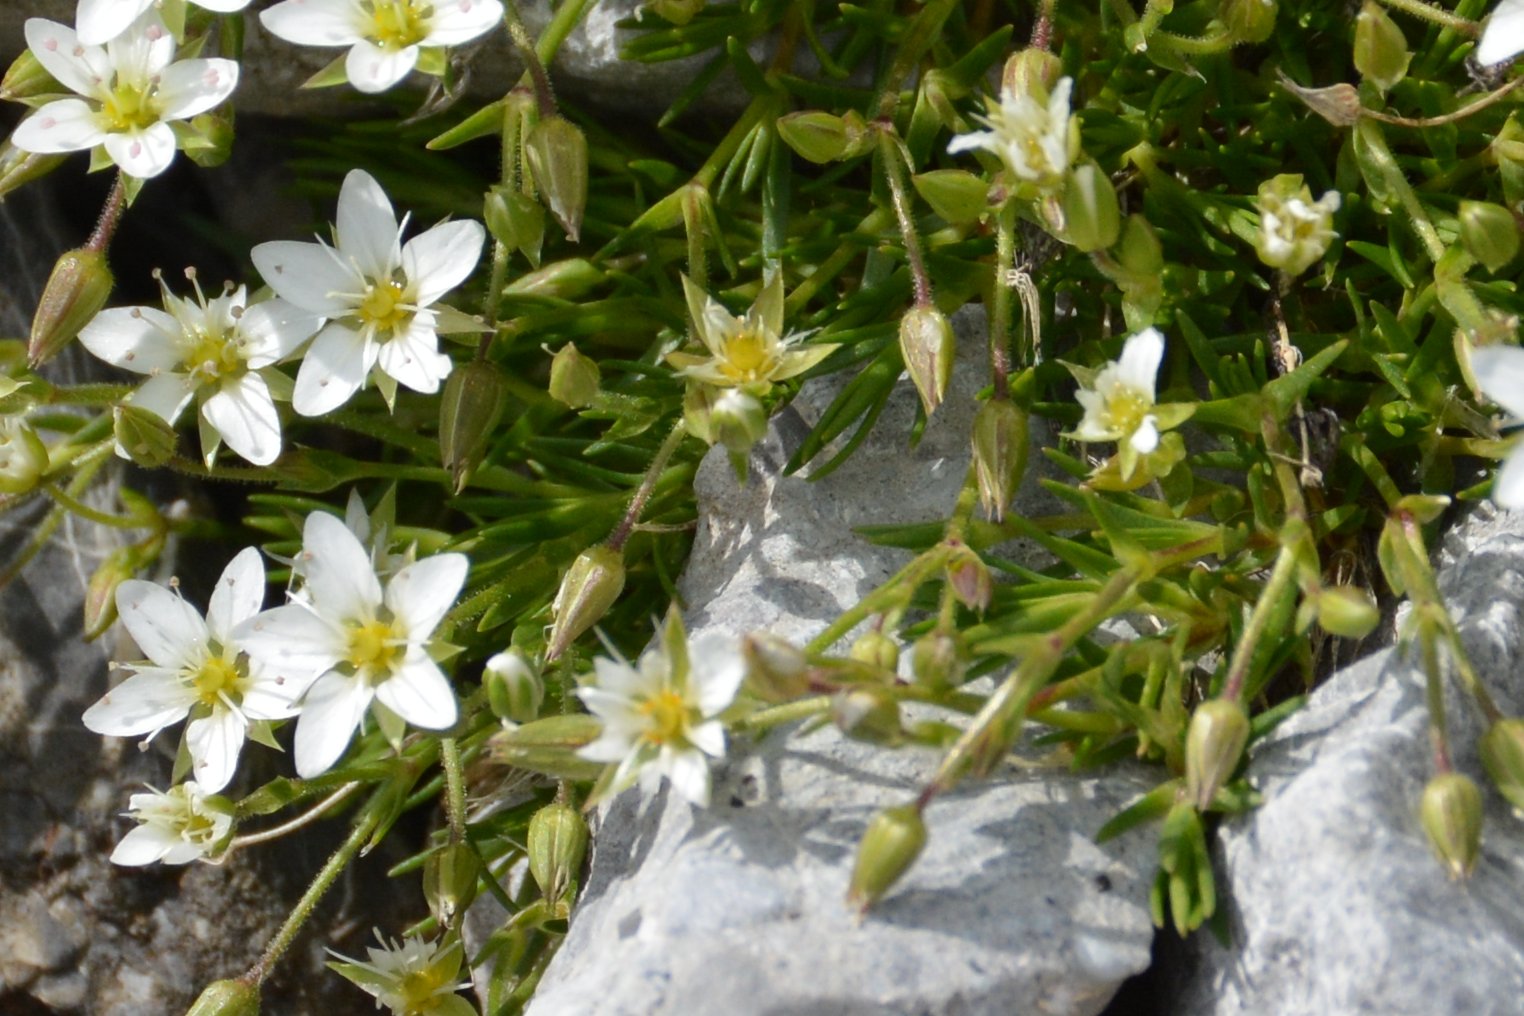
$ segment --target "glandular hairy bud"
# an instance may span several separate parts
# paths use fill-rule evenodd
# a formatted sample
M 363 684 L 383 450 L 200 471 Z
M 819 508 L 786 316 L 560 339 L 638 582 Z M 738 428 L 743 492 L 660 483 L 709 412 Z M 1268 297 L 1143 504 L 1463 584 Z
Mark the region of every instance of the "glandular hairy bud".
M 499 367 L 485 360 L 476 359 L 453 370 L 446 381 L 440 403 L 439 440 L 442 466 L 451 473 L 454 491 L 458 493 L 466 486 L 480 461 L 492 432 L 503 416 L 507 384 Z
M 0 199 L 27 183 L 45 176 L 64 161 L 66 156 L 62 154 L 43 154 L 24 151 L 7 142 L 0 143 Z
M 46 284 L 31 325 L 28 353 L 29 363 L 34 369 L 47 362 L 77 336 L 79 332 L 104 306 L 115 283 L 103 252 L 84 248 L 67 251 L 59 257 Z
M 71 91 L 59 83 L 45 68 L 30 49 L 25 49 L 12 63 L 0 81 L 0 99 L 21 102 L 31 99 Z
M 552 397 L 572 408 L 581 408 L 591 404 L 599 392 L 601 383 L 601 372 L 596 362 L 579 351 L 573 343 L 568 342 L 557 351 L 552 358 L 549 382 L 549 392 Z
M 240 979 L 227 979 L 213 982 L 204 990 L 187 1011 L 185 1016 L 258 1016 L 260 1009 L 260 991 L 257 983 Z
M 831 720 L 849 738 L 869 743 L 893 746 L 901 742 L 904 733 L 901 721 L 899 703 L 886 689 L 868 685 L 856 685 L 840 691 L 833 697 L 831 705 Z
M 1366 592 L 1352 586 L 1333 586 L 1322 589 L 1317 595 L 1316 606 L 1318 623 L 1329 634 L 1345 638 L 1362 639 L 1371 633 L 1380 621 L 1379 609 Z
M 1400 28 L 1382 6 L 1370 0 L 1366 0 L 1356 18 L 1353 58 L 1356 68 L 1365 80 L 1372 82 L 1383 91 L 1389 90 L 1406 76 L 1411 57 L 1405 38 Z
M 1510 717 L 1494 722 L 1480 740 L 1480 754 L 1485 769 L 1500 793 L 1517 809 L 1524 810 L 1524 718 Z
M 1012 502 L 1025 470 L 1028 451 L 1028 420 L 1026 412 L 1007 399 L 997 398 L 984 403 L 976 413 L 972 428 L 972 454 L 976 482 L 982 508 L 988 516 L 998 522 Z
M 493 238 L 510 250 L 520 252 L 535 269 L 540 267 L 545 228 L 545 209 L 536 199 L 516 188 L 498 184 L 490 187 L 485 195 L 483 211 L 485 223 Z
M 1045 106 L 1053 89 L 1062 76 L 1062 63 L 1059 57 L 1046 49 L 1033 47 L 1013 53 L 1007 60 L 1002 70 L 1001 91 L 1014 96 L 1031 96 Z
M 544 679 L 520 649 L 514 647 L 491 656 L 484 665 L 483 682 L 490 708 L 496 716 L 514 723 L 528 723 L 538 718 L 545 694 Z
M 809 660 L 801 650 L 786 639 L 764 632 L 751 632 L 741 639 L 741 651 L 746 668 L 745 675 L 746 686 L 754 694 L 766 701 L 776 703 L 788 702 L 809 692 Z
M 550 212 L 574 243 L 579 237 L 588 192 L 588 154 L 586 138 L 581 129 L 557 114 L 539 121 L 530 132 L 526 146 L 526 151 L 533 180 Z
M 426 900 L 433 916 L 442 927 L 448 927 L 459 913 L 463 912 L 476 897 L 481 865 L 476 853 L 464 843 L 451 843 L 427 857 L 424 865 L 423 888 Z
M 704 8 L 707 0 L 650 0 L 648 5 L 650 10 L 674 25 L 679 26 L 688 25 Z
M 865 911 L 883 897 L 911 866 L 925 847 L 927 831 L 920 811 L 912 805 L 883 809 L 871 821 L 860 843 L 848 891 L 848 904 Z
M 711 436 L 734 454 L 744 455 L 766 434 L 768 419 L 766 409 L 754 395 L 737 388 L 730 388 L 721 392 L 710 405 L 709 426 Z
M 1453 878 L 1466 878 L 1473 869 L 1479 854 L 1483 814 L 1481 794 L 1475 782 L 1463 774 L 1451 771 L 1434 776 L 1424 788 L 1420 805 L 1421 823 L 1436 853 Z
M 808 110 L 788 114 L 778 119 L 776 124 L 779 135 L 790 148 L 807 161 L 817 164 L 826 164 L 842 158 L 847 149 L 849 141 L 846 124 L 841 117 L 820 110 Z
M 849 658 L 892 674 L 897 672 L 900 653 L 898 642 L 892 637 L 881 631 L 872 630 L 864 633 L 855 639 L 849 650 Z
M 967 664 L 967 653 L 959 636 L 954 633 L 943 632 L 934 630 L 918 638 L 912 646 L 911 664 L 916 683 L 931 689 L 944 689 L 961 684 Z
M 561 900 L 580 872 L 589 838 L 588 826 L 580 813 L 569 805 L 557 802 L 547 805 L 535 813 L 530 822 L 527 837 L 528 860 L 531 873 L 546 900 L 552 904 Z
M 902 319 L 899 330 L 899 343 L 906 368 L 920 395 L 925 412 L 929 417 L 941 403 L 950 382 L 956 353 L 956 343 L 950 324 L 944 314 L 932 305 L 912 307 Z
M 987 609 L 993 592 L 993 580 L 989 569 L 976 551 L 961 542 L 956 542 L 950 548 L 945 568 L 946 579 L 958 601 L 968 608 L 982 613 Z
M 1519 248 L 1519 224 L 1512 212 L 1500 205 L 1488 202 L 1462 201 L 1459 210 L 1460 235 L 1465 250 L 1492 273 L 1508 265 L 1517 255 Z
M 181 146 L 190 160 L 203 168 L 214 168 L 225 163 L 230 156 L 235 136 L 231 111 L 216 111 L 197 115 L 184 124 L 177 133 Z
M 90 641 L 105 633 L 117 619 L 116 592 L 121 583 L 137 574 L 145 563 L 142 545 L 130 545 L 115 549 L 97 567 L 87 584 L 83 607 L 83 633 L 86 641 Z
M 31 425 L 24 420 L 13 417 L 0 417 L 0 493 L 13 495 L 27 493 L 36 488 L 48 468 L 50 460 L 48 450 Z
M 1086 253 L 1108 248 L 1117 242 L 1121 227 L 1120 207 L 1115 190 L 1109 178 L 1094 163 L 1084 163 L 1072 171 L 1066 184 L 1062 200 L 1064 227 L 1062 238 L 1079 250 Z
M 599 621 L 617 599 L 623 588 L 625 579 L 625 566 L 622 552 L 605 545 L 599 545 L 588 549 L 577 557 L 563 578 L 552 606 L 553 621 L 546 656 L 548 662 L 557 659 L 573 641 Z
M 1215 699 L 1199 705 L 1192 716 L 1186 735 L 1185 763 L 1186 771 L 1186 793 L 1189 800 L 1200 812 L 1210 807 L 1218 792 L 1237 768 L 1250 733 L 1250 724 L 1246 712 L 1238 702 L 1227 699 Z
M 1277 0 L 1222 0 L 1218 9 L 1218 19 L 1235 42 L 1249 44 L 1261 42 L 1268 38 L 1273 31 L 1277 12 Z
M 117 447 L 133 462 L 145 468 L 157 468 L 169 462 L 176 454 L 178 439 L 173 427 L 156 414 L 128 403 L 115 406 L 113 412 L 113 429 Z
M 983 178 L 964 170 L 954 169 L 939 169 L 912 176 L 912 183 L 918 194 L 925 200 L 935 213 L 949 223 L 957 225 L 977 222 L 989 207 L 988 197 L 989 185 Z

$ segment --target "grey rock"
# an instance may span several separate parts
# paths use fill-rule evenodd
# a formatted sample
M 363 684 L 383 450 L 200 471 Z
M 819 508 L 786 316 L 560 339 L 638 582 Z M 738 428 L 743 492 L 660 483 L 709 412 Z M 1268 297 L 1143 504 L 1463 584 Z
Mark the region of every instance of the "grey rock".
M 1516 1014 L 1524 991 L 1524 919 L 1515 903 L 1524 891 L 1524 840 L 1519 819 L 1485 781 L 1474 747 L 1482 726 L 1471 704 L 1452 692 L 1447 703 L 1456 766 L 1482 783 L 1487 814 L 1482 858 L 1469 882 L 1452 883 L 1433 855 L 1417 818 L 1417 800 L 1431 771 L 1422 672 L 1400 649 L 1385 649 L 1338 673 L 1312 695 L 1310 703 L 1255 749 L 1248 772 L 1266 798 L 1261 808 L 1220 828 L 1219 894 L 1230 916 L 1231 944 L 1224 949 L 1209 935 L 1196 935 L 1165 980 L 1174 980 L 1174 1011 L 1212 1016 L 1249 1012 L 1286 1014 Z M 1518 678 L 1524 610 L 1524 516 L 1480 505 L 1449 534 L 1438 557 L 1442 590 L 1461 627 L 1467 651 L 1506 713 L 1524 710 L 1524 685 Z

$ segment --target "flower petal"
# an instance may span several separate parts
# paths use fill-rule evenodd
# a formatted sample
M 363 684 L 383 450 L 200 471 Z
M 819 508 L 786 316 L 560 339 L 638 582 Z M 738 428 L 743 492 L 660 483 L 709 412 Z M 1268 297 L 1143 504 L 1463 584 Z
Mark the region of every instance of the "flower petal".
M 245 739 L 246 727 L 238 714 L 224 707 L 214 707 L 212 714 L 192 721 L 186 728 L 186 741 L 193 764 L 192 770 L 194 777 L 207 793 L 218 793 L 231 781 Z
M 1133 449 L 1142 454 L 1150 454 L 1156 449 L 1159 443 L 1159 434 L 1156 418 L 1151 414 L 1144 416 L 1137 428 L 1128 439 Z
M 29 18 L 24 25 L 24 35 L 28 48 L 48 72 L 64 86 L 79 95 L 94 96 L 104 87 L 104 53 L 99 50 L 91 51 L 98 43 L 84 42 L 74 30 L 62 24 L 42 18 Z M 138 0 L 96 0 L 104 5 L 131 8 Z M 136 13 L 122 27 L 136 18 Z M 146 2 L 138 13 L 147 7 Z
M 197 699 L 195 692 L 182 681 L 177 669 L 142 667 L 105 694 L 84 713 L 82 721 L 89 730 L 106 736 L 125 736 L 152 735 L 185 717 Z
M 389 709 L 413 725 L 421 728 L 439 730 L 452 726 L 458 717 L 457 704 L 448 680 L 424 650 L 415 647 L 409 650 L 401 665 L 391 677 L 376 686 L 376 698 Z
M 250 0 L 195 0 L 198 6 L 217 13 L 232 13 L 243 9 L 248 6 Z
M 429 306 L 469 277 L 479 261 L 486 232 L 480 223 L 468 220 L 441 223 L 411 239 L 402 250 L 401 264 L 409 283 L 409 291 L 419 306 Z
M 362 297 L 366 284 L 336 252 L 323 244 L 292 241 L 272 241 L 257 245 L 250 251 L 250 257 L 263 278 L 279 296 L 306 312 L 327 317 L 338 316 L 352 311 Z
M 472 40 L 496 27 L 503 17 L 503 6 L 498 0 L 441 0 L 435 5 L 425 44 L 432 46 L 446 46 L 457 45 Z
M 232 641 L 232 632 L 238 624 L 256 615 L 262 606 L 266 589 L 266 578 L 262 555 L 257 547 L 248 547 L 234 557 L 224 569 L 211 595 L 205 622 L 212 636 L 227 650 Z
M 449 356 L 438 351 L 438 339 L 433 326 L 434 318 L 430 312 L 419 312 L 403 331 L 395 334 L 390 340 L 380 343 L 377 348 L 377 361 L 382 371 L 410 389 L 418 392 L 431 394 L 438 391 L 441 381 L 448 376 L 453 366 Z
M 303 532 L 303 551 L 293 564 L 305 582 L 304 589 L 321 615 L 333 622 L 370 621 L 383 600 L 383 593 L 367 552 L 341 520 L 325 512 L 317 511 L 307 517 Z
M 398 223 L 391 202 L 375 179 L 364 170 L 354 169 L 347 174 L 342 185 L 337 208 L 335 237 L 340 255 L 357 269 L 359 274 L 371 281 L 389 280 L 401 260 Z
M 9 139 L 20 150 L 47 155 L 93 148 L 104 141 L 108 135 L 98 124 L 95 113 L 84 100 L 68 98 L 47 104 L 16 127 Z
M 162 667 L 181 668 L 198 665 L 207 653 L 208 629 L 201 615 L 180 596 L 154 583 L 130 579 L 119 584 L 115 595 L 120 618 L 139 647 L 152 662 Z
M 1512 451 L 1495 475 L 1492 498 L 1499 507 L 1510 510 L 1524 508 L 1524 445 L 1520 445 Z
M 1489 18 L 1473 55 L 1479 65 L 1489 67 L 1510 59 L 1524 51 L 1524 4 L 1516 0 L 1501 0 Z
M 176 47 L 176 41 L 157 13 L 151 11 L 141 16 L 125 31 L 105 43 L 106 56 L 118 83 L 129 82 L 146 86 L 163 70 L 171 64 Z
M 127 401 L 134 406 L 152 413 L 169 423 L 173 424 L 196 390 L 196 383 L 187 375 L 176 373 L 161 373 L 151 377 L 130 395 Z
M 259 13 L 260 22 L 270 32 L 280 38 L 299 45 L 322 46 L 351 46 L 363 38 L 362 30 L 366 20 L 361 4 L 356 0 L 284 0 Z
M 110 856 L 110 862 L 125 866 L 142 866 L 158 862 L 175 847 L 180 845 L 182 841 L 167 829 L 157 825 L 143 824 L 128 832 L 118 844 Z
M 464 554 L 443 553 L 416 562 L 403 568 L 392 577 L 385 590 L 384 602 L 401 623 L 409 640 L 419 642 L 426 640 L 455 601 L 464 583 L 470 563 Z
M 419 53 L 417 46 L 408 46 L 399 50 L 383 49 L 366 38 L 356 42 L 345 59 L 346 73 L 351 84 L 360 92 L 373 94 L 385 91 L 403 79 L 416 65 Z
M 363 384 L 379 352 L 375 343 L 348 326 L 336 322 L 329 324 L 317 335 L 301 363 L 295 385 L 292 404 L 297 413 L 306 416 L 319 416 L 339 407 L 349 400 Z
M 1477 384 L 1487 398 L 1504 409 L 1514 418 L 1524 420 L 1524 349 L 1512 346 L 1490 346 L 1470 350 L 1470 368 Z
M 221 388 L 202 405 L 201 413 L 233 451 L 255 465 L 269 465 L 280 455 L 282 442 L 279 417 L 265 380 L 260 374 L 252 371 L 223 382 Z
M 1141 393 L 1146 392 L 1151 403 L 1155 392 L 1157 375 L 1164 351 L 1164 337 L 1157 329 L 1149 327 L 1129 338 L 1125 344 L 1118 365 L 1118 376 L 1122 384 Z
M 229 97 L 236 87 L 239 79 L 239 65 L 233 60 L 215 58 L 185 60 L 173 63 L 161 73 L 157 95 L 163 120 L 179 120 L 189 118 L 217 106 Z
M 692 678 L 696 685 L 697 699 L 701 715 L 711 717 L 720 713 L 733 702 L 744 677 L 745 667 L 734 637 L 715 632 L 707 632 L 690 641 L 689 648 Z
M 277 297 L 247 307 L 237 323 L 239 334 L 244 340 L 244 360 L 251 369 L 257 369 L 274 364 L 290 356 L 322 326 L 324 318 L 297 307 L 288 301 Z
M 141 179 L 149 179 L 158 176 L 172 164 L 176 150 L 175 135 L 166 123 L 158 122 L 138 131 L 107 134 L 102 143 L 113 161 L 127 175 Z
M 690 728 L 686 735 L 689 743 L 704 753 L 717 758 L 724 758 L 726 741 L 723 724 L 717 721 L 710 721 Z
M 276 675 L 269 679 L 284 687 L 290 687 L 293 698 L 310 683 L 342 659 L 348 647 L 345 632 L 315 614 L 306 606 L 294 604 L 265 611 L 236 626 L 232 634 L 233 640 L 252 660 L 269 668 Z
M 363 683 L 330 671 L 318 680 L 307 694 L 297 725 L 295 737 L 295 764 L 298 774 L 305 778 L 316 776 L 330 769 L 344 753 L 373 697 L 373 691 Z
M 666 766 L 668 778 L 676 792 L 697 807 L 707 807 L 710 799 L 710 774 L 708 765 L 703 755 L 696 751 L 684 751 L 671 749 Z
M 144 307 L 123 307 L 104 310 L 81 329 L 78 339 L 88 351 L 100 359 L 117 367 L 144 374 L 173 370 L 182 360 L 180 345 L 181 327 L 172 316 L 154 308 Z

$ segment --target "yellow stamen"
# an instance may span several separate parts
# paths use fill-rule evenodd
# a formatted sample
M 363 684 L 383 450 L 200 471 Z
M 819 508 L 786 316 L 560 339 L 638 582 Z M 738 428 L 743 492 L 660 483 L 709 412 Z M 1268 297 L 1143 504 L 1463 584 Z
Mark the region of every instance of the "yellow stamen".
M 637 711 L 650 718 L 650 727 L 644 733 L 645 740 L 658 744 L 678 743 L 684 741 L 689 725 L 689 708 L 677 691 L 667 689 L 640 703 Z
M 224 696 L 237 700 L 241 695 L 241 678 L 234 664 L 220 656 L 214 656 L 207 659 L 190 679 L 201 703 L 211 707 L 222 702 Z
M 388 281 L 371 286 L 359 306 L 358 313 L 363 321 L 374 326 L 379 332 L 394 332 L 406 323 L 411 312 L 403 302 L 404 290 L 400 282 Z
M 378 683 L 390 676 L 405 647 L 405 639 L 401 638 L 389 622 L 373 621 L 366 624 L 358 625 L 350 630 L 348 660 L 357 673 L 373 683 Z
M 427 3 L 416 3 L 411 0 L 373 0 L 371 14 L 371 40 L 383 49 L 398 51 L 419 43 L 427 36 L 426 20 L 433 10 L 432 5 Z
M 776 341 L 754 328 L 748 327 L 724 341 L 722 354 L 717 365 L 722 375 L 739 384 L 769 379 L 777 365 L 775 351 Z

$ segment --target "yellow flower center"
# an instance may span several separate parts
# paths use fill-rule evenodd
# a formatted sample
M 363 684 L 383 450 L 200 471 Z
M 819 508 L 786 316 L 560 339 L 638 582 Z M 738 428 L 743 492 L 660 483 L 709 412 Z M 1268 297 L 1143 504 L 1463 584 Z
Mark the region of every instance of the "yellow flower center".
M 769 379 L 776 365 L 772 343 L 765 334 L 756 329 L 747 327 L 725 341 L 718 368 L 723 375 L 737 384 Z
M 203 813 L 186 809 L 181 819 L 181 835 L 183 839 L 193 843 L 210 843 L 215 839 L 217 828 L 211 817 Z
M 159 112 L 153 98 L 153 87 L 146 85 L 132 85 L 120 83 L 111 88 L 102 105 L 101 115 L 109 132 L 125 132 L 145 128 L 159 121 Z
M 370 286 L 358 308 L 359 315 L 363 322 L 372 325 L 380 332 L 394 332 L 406 323 L 411 312 L 404 302 L 404 288 L 399 282 L 387 281 Z
M 1152 407 L 1152 402 L 1138 394 L 1133 388 L 1118 384 L 1106 393 L 1106 415 L 1109 427 L 1113 432 L 1125 435 L 1131 435 L 1137 430 Z
M 408 1014 L 422 1014 L 434 1011 L 441 1001 L 441 990 L 448 986 L 432 966 L 423 970 L 410 972 L 404 975 L 398 984 L 396 1001 L 402 1004 L 401 1012 Z
M 237 702 L 241 695 L 241 678 L 234 663 L 220 656 L 212 656 L 207 658 L 191 678 L 192 684 L 201 703 L 208 706 L 215 706 L 227 698 Z
M 355 669 L 356 673 L 372 683 L 379 683 L 390 677 L 396 664 L 404 653 L 406 641 L 389 621 L 374 621 L 352 627 L 350 631 L 347 660 Z
M 676 743 L 684 740 L 689 724 L 689 708 L 677 691 L 667 689 L 642 702 L 637 710 L 649 719 L 649 727 L 643 735 L 645 740 L 658 744 Z
M 373 0 L 371 7 L 371 40 L 384 49 L 396 51 L 418 44 L 427 36 L 427 20 L 433 11 L 432 5 L 427 3 L 416 3 L 411 0 Z
M 239 344 L 227 331 L 213 334 L 197 331 L 196 343 L 183 361 L 182 368 L 188 374 L 202 374 L 209 379 L 216 379 L 222 376 L 239 372 L 245 365 L 239 353 Z

